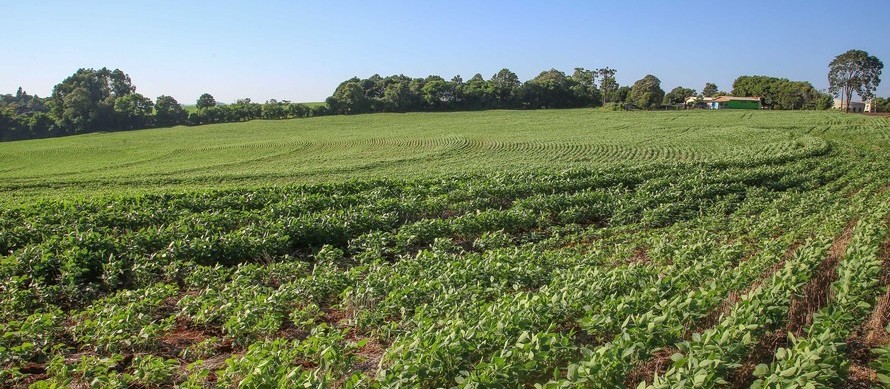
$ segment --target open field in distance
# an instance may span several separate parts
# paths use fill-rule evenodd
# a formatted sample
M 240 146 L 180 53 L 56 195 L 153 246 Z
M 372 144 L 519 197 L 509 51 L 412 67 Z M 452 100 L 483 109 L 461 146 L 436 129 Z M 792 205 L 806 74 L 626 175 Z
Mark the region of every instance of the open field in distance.
M 266 121 L 93 134 L 55 139 L 33 140 L 0 144 L 0 197 L 38 196 L 50 187 L 53 193 L 158 189 L 299 183 L 313 183 L 360 178 L 402 178 L 519 169 L 559 169 L 616 165 L 701 163 L 768 155 L 823 146 L 827 136 L 871 136 L 866 130 L 849 135 L 848 127 L 874 126 L 879 130 L 887 126 L 886 120 L 821 112 L 643 112 L 613 113 L 582 109 L 578 110 L 387 114 L 329 117 L 279 121 Z

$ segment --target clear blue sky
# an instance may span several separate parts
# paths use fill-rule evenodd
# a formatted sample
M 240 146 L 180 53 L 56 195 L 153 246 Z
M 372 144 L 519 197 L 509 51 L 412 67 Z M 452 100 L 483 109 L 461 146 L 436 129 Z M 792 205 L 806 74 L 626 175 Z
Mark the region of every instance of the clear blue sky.
M 353 76 L 403 74 L 419 78 L 433 73 L 448 78 L 460 73 L 466 80 L 477 72 L 488 78 L 505 66 L 525 80 L 551 67 L 570 73 L 574 67 L 614 67 L 620 84 L 629 84 L 650 72 L 660 78 L 665 91 L 679 85 L 701 90 L 705 82 L 714 82 L 727 92 L 738 75 L 768 75 L 812 82 L 819 89 L 827 87 L 827 65 L 834 56 L 852 48 L 865 50 L 885 62 L 884 82 L 877 94 L 890 97 L 890 1 L 850 2 L 838 1 L 479 1 L 204 1 L 0 1 L 0 24 L 5 36 L 0 63 L 0 93 L 13 93 L 18 86 L 42 96 L 50 94 L 53 86 L 80 67 L 119 67 L 130 75 L 139 92 L 153 98 L 166 93 L 189 105 L 203 92 L 211 92 L 221 103 L 247 96 L 258 102 L 271 98 L 299 101 L 320 101 L 330 94 L 339 82 Z

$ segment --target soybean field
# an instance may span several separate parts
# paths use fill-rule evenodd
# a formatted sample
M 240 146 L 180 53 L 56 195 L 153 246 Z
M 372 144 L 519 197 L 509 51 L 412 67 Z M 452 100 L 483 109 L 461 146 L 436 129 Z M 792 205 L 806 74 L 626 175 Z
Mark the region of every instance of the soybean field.
M 885 387 L 890 377 L 890 119 L 841 113 L 745 111 L 613 112 L 585 109 L 358 115 L 171 128 L 0 143 L 0 387 L 361 388 L 664 388 Z
M 295 183 L 320 183 L 358 179 L 440 177 L 444 175 L 506 171 L 553 170 L 658 163 L 698 163 L 780 156 L 825 147 L 825 140 L 812 133 L 831 129 L 831 116 L 771 112 L 718 114 L 709 112 L 674 113 L 602 112 L 587 109 L 551 111 L 507 111 L 389 114 L 322 117 L 298 120 L 268 121 L 93 134 L 55 139 L 0 143 L 0 197 L 57 197 L 61 193 L 79 192 L 91 196 L 100 193 L 114 193 L 134 189 L 157 189 L 161 192 L 188 188 L 217 189 L 224 187 L 265 186 Z

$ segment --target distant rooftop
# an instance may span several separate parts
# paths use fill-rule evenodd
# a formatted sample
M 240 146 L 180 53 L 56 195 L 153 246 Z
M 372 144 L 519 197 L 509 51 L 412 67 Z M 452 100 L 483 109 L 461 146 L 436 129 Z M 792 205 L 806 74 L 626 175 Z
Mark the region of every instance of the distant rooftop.
M 739 101 L 760 101 L 760 97 L 748 97 L 726 96 L 720 96 L 720 97 L 714 100 L 714 101 L 718 102 Z

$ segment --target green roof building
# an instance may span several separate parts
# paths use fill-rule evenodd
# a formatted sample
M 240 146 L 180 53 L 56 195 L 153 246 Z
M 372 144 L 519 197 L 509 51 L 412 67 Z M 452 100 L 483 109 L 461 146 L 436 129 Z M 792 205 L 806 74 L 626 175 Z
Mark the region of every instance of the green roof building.
M 756 97 L 721 96 L 710 103 L 710 109 L 761 109 L 763 105 L 763 101 L 762 98 Z

